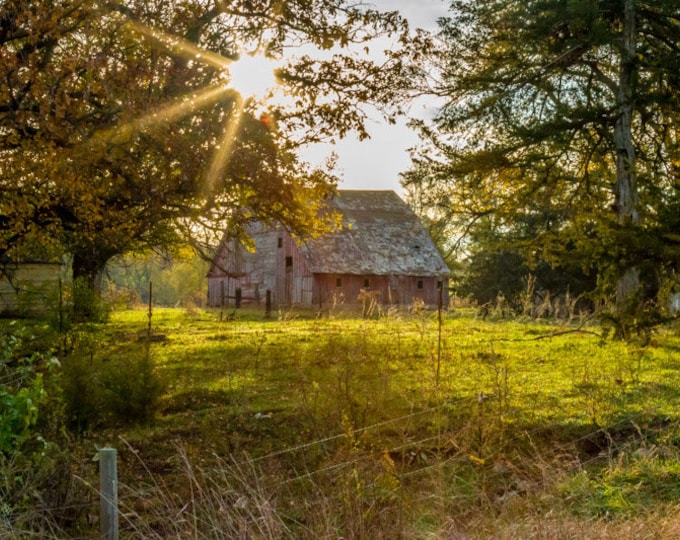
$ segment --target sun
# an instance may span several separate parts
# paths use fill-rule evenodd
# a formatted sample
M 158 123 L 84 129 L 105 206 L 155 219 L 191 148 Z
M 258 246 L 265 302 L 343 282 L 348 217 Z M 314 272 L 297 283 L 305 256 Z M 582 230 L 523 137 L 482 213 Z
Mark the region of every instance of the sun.
M 98 136 L 99 139 L 113 139 L 126 140 L 132 133 L 144 130 L 153 125 L 171 122 L 192 114 L 204 107 L 208 107 L 223 100 L 233 89 L 240 95 L 240 99 L 236 99 L 231 113 L 225 116 L 223 133 L 215 147 L 214 153 L 205 178 L 205 191 L 210 192 L 231 158 L 232 146 L 246 110 L 269 103 L 275 98 L 280 102 L 282 93 L 274 72 L 280 67 L 279 62 L 262 54 L 242 53 L 237 61 L 202 48 L 190 42 L 154 29 L 133 21 L 127 21 L 128 26 L 134 31 L 163 45 L 172 53 L 183 57 L 192 63 L 199 63 L 211 66 L 223 73 L 228 81 L 225 85 L 224 78 L 219 82 L 183 96 L 133 121 L 109 130 Z
M 275 74 L 277 66 L 275 61 L 261 54 L 243 54 L 238 60 L 233 62 L 229 65 L 230 81 L 230 86 L 239 92 L 244 99 L 252 97 L 260 99 L 265 99 L 269 97 L 277 85 L 277 80 Z

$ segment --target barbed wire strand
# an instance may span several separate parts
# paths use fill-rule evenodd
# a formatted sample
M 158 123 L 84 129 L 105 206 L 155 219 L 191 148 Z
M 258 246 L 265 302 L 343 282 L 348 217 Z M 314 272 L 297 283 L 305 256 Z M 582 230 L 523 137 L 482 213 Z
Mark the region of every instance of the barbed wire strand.
M 605 433 L 613 428 L 631 422 L 635 419 L 643 415 L 645 411 L 638 411 L 638 412 L 607 426 L 599 427 L 575 439 L 560 444 L 560 448 L 564 449 L 569 445 L 573 445 L 590 438 L 599 433 Z M 503 443 L 502 447 L 507 447 L 513 442 L 520 440 L 522 438 L 529 437 L 545 429 L 550 426 L 541 426 L 529 431 L 524 431 L 508 440 Z M 417 470 L 405 473 L 399 477 L 401 478 L 409 477 L 449 462 L 449 460 L 445 460 L 443 463 L 439 463 L 427 466 Z M 485 453 L 483 458 L 485 461 L 494 457 L 502 452 L 502 448 L 498 448 L 490 452 Z M 601 456 L 597 456 L 581 463 L 581 466 L 601 458 Z M 465 456 L 462 461 L 470 461 L 469 456 Z
M 423 410 L 414 412 L 409 414 L 379 422 L 371 425 L 326 437 L 284 449 L 275 451 L 265 455 L 246 459 L 236 464 L 238 465 L 252 464 L 257 462 L 306 449 L 350 436 L 353 436 L 374 429 L 430 413 L 443 408 L 456 405 L 468 401 L 472 401 L 477 398 L 466 397 Z

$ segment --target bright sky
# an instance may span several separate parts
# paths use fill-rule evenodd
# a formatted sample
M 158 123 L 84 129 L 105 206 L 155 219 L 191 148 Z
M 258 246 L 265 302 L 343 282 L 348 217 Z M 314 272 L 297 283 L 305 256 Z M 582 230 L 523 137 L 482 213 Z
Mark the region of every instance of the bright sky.
M 338 155 L 338 169 L 343 180 L 339 187 L 343 189 L 391 189 L 401 193 L 399 182 L 399 173 L 407 170 L 411 164 L 407 149 L 417 144 L 418 136 L 406 126 L 407 118 L 400 119 L 396 125 L 389 125 L 380 118 L 379 114 L 375 113 L 368 129 L 371 139 L 359 142 L 354 136 L 340 141 L 333 147 L 327 145 L 313 149 L 305 157 L 313 163 L 318 162 L 333 149 Z M 370 0 L 380 11 L 390 11 L 397 10 L 408 19 L 411 28 L 422 28 L 436 31 L 436 19 L 447 14 L 447 0 Z M 433 116 L 433 105 L 422 101 L 412 105 L 409 114 L 414 117 L 424 118 Z

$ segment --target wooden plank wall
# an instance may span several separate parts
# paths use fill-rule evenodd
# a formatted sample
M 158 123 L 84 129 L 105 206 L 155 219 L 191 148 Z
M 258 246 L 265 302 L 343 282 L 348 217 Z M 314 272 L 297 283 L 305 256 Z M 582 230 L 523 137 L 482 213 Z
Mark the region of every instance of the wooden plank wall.
M 421 300 L 427 305 L 433 306 L 438 304 L 440 295 L 439 284 L 442 280 L 436 277 L 402 276 L 348 275 L 316 274 L 315 279 L 313 301 L 313 305 L 328 305 L 334 302 L 350 304 L 360 302 L 359 296 L 368 279 L 367 291 L 376 293 L 378 302 L 387 305 L 410 305 L 417 299 Z M 444 288 L 443 295 L 443 302 L 444 306 L 448 305 L 448 280 L 444 279 L 442 284 Z M 423 288 L 417 287 L 420 281 Z M 337 287 L 338 279 L 342 285 Z
M 18 265 L 5 268 L 6 274 L 0 274 L 0 313 L 43 313 L 52 308 L 56 311 L 58 307 L 59 281 L 62 265 L 58 263 L 23 263 Z
M 313 276 L 309 269 L 303 253 L 297 242 L 290 234 L 280 231 L 276 239 L 276 284 L 274 290 L 273 303 L 280 305 L 303 304 L 312 305 Z

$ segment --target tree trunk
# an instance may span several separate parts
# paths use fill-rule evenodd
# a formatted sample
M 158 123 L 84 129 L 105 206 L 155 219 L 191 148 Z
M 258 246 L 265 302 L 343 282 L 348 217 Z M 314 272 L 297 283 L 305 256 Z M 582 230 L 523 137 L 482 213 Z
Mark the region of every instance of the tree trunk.
M 617 97 L 618 114 L 614 128 L 614 139 L 616 154 L 615 210 L 620 224 L 627 227 L 636 227 L 640 222 L 636 172 L 636 157 L 632 134 L 633 102 L 636 54 L 636 15 L 635 0 L 625 0 L 620 62 L 619 83 Z M 636 292 L 640 285 L 639 271 L 636 266 L 628 267 L 617 283 L 617 303 L 620 307 Z
M 91 321 L 100 319 L 102 315 L 100 307 L 101 282 L 105 266 L 108 261 L 108 257 L 104 257 L 93 247 L 86 250 L 75 250 L 72 261 L 73 287 L 73 316 L 76 321 Z

